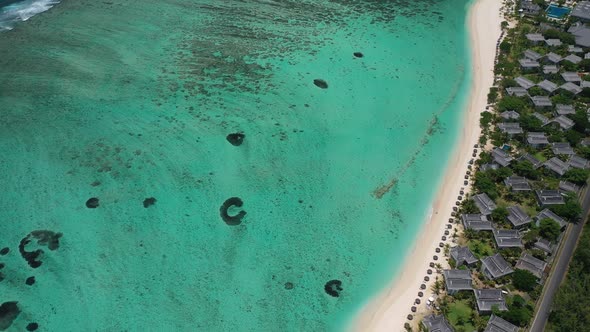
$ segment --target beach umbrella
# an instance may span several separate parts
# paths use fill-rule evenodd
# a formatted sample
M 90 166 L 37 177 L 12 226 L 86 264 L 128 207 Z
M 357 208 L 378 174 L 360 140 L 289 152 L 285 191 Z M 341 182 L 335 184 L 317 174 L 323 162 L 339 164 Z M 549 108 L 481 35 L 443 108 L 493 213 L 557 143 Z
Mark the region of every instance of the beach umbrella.
M 428 269 L 427 272 L 427 274 L 430 274 L 428 275 L 432 274 L 433 270 L 432 272 L 432 269 Z
M 447 224 L 446 228 L 447 226 L 447 229 L 451 229 L 452 227 L 452 225 L 451 224 Z
M 429 266 L 433 268 L 434 266 L 435 268 L 435 263 L 433 262 L 431 262 L 430 261 Z
M 426 289 L 426 285 L 425 284 L 421 284 L 420 289 L 425 290 Z
M 409 314 L 407 317 L 408 320 L 412 320 L 413 319 L 413 315 Z
M 447 239 L 447 237 L 446 236 L 442 236 L 441 240 L 442 239 L 444 241 L 448 240 Z
M 440 248 L 444 247 L 444 243 L 440 242 L 439 245 Z
M 423 292 L 419 291 L 421 292 L 418 292 L 418 296 L 421 297 L 424 295 Z M 419 299 L 416 300 L 419 301 Z
M 424 279 L 425 281 L 429 281 L 431 279 L 427 276 L 425 276 Z
M 411 309 L 412 312 L 416 312 L 417 310 L 418 309 L 414 306 L 412 306 Z
M 460 206 L 461 204 L 461 202 L 459 201 L 457 201 L 455 202 L 456 206 Z
M 454 217 L 456 216 L 456 212 L 451 212 L 451 216 Z
M 441 249 L 440 251 L 440 248 L 436 248 L 435 251 L 436 253 L 440 253 Z
M 438 256 L 436 255 L 434 255 L 433 258 L 435 261 L 438 260 Z
M 447 235 L 449 235 L 451 233 L 447 230 L 445 230 L 444 234 Z
M 415 299 L 415 304 L 420 304 L 421 302 L 422 301 L 418 298 Z

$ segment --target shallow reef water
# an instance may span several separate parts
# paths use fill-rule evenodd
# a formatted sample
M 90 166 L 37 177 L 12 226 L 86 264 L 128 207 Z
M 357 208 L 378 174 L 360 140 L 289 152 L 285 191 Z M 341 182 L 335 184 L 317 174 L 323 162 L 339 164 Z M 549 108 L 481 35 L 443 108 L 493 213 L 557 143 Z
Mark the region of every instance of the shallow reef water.
M 162 0 L 122 1 L 64 0 L 51 9 L 0 33 L 0 92 L 0 219 L 2 223 L 0 265 L 0 302 L 7 311 L 0 321 L 19 331 L 31 328 L 47 331 L 229 331 L 339 331 L 354 312 L 396 272 L 422 224 L 455 139 L 470 71 L 464 27 L 467 1 L 271 0 Z M 319 87 L 313 80 L 323 80 L 325 88 Z

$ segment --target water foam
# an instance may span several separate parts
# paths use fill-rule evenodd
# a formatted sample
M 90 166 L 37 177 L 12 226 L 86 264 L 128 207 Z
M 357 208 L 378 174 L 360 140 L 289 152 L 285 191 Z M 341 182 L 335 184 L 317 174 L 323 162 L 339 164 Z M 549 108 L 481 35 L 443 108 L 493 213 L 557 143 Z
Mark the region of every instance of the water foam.
M 53 7 L 55 4 L 59 3 L 59 0 L 27 0 L 15 3 L 0 8 L 0 31 L 7 30 L 11 30 L 17 22 L 26 21 L 35 15 L 46 11 Z

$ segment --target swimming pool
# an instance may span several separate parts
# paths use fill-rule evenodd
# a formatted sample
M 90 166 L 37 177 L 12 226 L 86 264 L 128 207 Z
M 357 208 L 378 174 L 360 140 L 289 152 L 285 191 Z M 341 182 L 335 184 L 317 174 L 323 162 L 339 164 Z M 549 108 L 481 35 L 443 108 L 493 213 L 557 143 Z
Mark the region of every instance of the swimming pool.
M 546 13 L 547 11 L 547 16 L 552 18 L 561 19 L 569 13 L 571 9 L 567 7 L 560 7 L 556 5 L 552 4 L 547 8 Z

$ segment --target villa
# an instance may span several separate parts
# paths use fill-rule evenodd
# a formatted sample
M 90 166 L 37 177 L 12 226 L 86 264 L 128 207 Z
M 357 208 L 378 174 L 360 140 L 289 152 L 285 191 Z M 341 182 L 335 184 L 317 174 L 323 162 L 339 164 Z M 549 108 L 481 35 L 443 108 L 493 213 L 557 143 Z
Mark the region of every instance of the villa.
M 567 130 L 571 129 L 574 125 L 575 124 L 573 120 L 570 119 L 564 115 L 561 115 L 553 119 L 553 122 L 558 124 L 562 130 Z M 574 84 L 572 83 L 567 83 L 570 84 Z
M 522 76 L 518 76 L 520 77 L 515 78 L 516 83 L 522 87 L 523 88 L 528 90 L 530 88 L 536 85 L 534 83 L 528 79 Z
M 582 88 L 579 86 L 571 82 L 567 82 L 560 86 L 561 90 L 562 89 L 570 92 L 574 94 L 579 94 L 581 91 L 582 93 Z
M 504 180 L 504 184 L 513 191 L 530 191 L 531 189 L 527 179 L 523 177 L 512 175 Z
M 452 270 L 443 270 L 443 273 L 445 281 L 446 290 L 449 295 L 453 295 L 462 290 L 472 290 L 472 281 L 471 272 L 468 270 L 450 269 Z
M 500 118 L 501 117 L 507 120 L 512 119 L 519 119 L 520 115 L 516 111 L 510 110 L 512 111 L 505 111 L 500 114 Z
M 559 70 L 557 66 L 555 65 L 544 65 L 542 71 L 543 69 L 543 73 L 547 75 L 550 74 L 557 74 Z
M 540 60 L 543 56 L 540 54 L 532 50 L 528 49 L 524 52 L 524 57 L 531 60 L 536 61 Z
M 590 19 L 590 2 L 588 1 L 580 1 L 576 5 L 571 12 L 571 16 L 579 19 L 582 21 L 589 21 Z
M 491 231 L 493 228 L 491 223 L 484 214 L 462 214 L 461 217 L 463 225 L 466 229 L 471 229 L 475 231 Z
M 519 206 L 511 206 L 507 208 L 508 212 L 509 212 L 508 219 L 515 228 L 522 228 L 522 226 L 528 225 L 531 221 L 532 220 L 530 216 Z
M 558 39 L 546 39 L 545 42 L 547 46 L 552 47 L 558 47 L 562 45 L 562 42 Z
M 568 30 L 568 32 L 572 34 L 575 38 L 575 43 L 580 46 L 585 47 L 590 47 L 590 28 L 589 28 L 583 24 L 578 23 L 571 26 Z
M 508 310 L 502 291 L 503 290 L 497 289 L 473 289 L 476 300 L 478 312 L 481 314 L 487 314 L 491 313 L 494 307 L 500 311 L 504 311 Z
M 522 248 L 523 246 L 522 242 L 522 238 L 518 230 L 498 229 L 492 229 L 497 248 L 499 249 L 512 248 Z
M 535 107 L 539 108 L 550 107 L 553 105 L 549 97 L 545 96 L 532 96 L 534 97 L 530 97 L 530 98 L 533 103 Z
M 554 247 L 549 240 L 541 238 L 539 238 L 538 237 L 537 242 L 534 243 L 533 247 L 544 252 L 548 255 L 551 255 L 553 251 Z
M 547 209 L 544 209 L 535 217 L 536 221 L 536 225 L 538 226 L 540 225 L 540 221 L 544 219 L 550 219 L 558 223 L 563 231 L 567 225 L 567 222 L 562 218 L 550 210 L 546 208 Z
M 536 193 L 538 201 L 540 206 L 555 205 L 561 205 L 565 204 L 565 201 L 560 191 L 556 190 L 536 190 Z
M 568 61 L 572 63 L 577 64 L 581 62 L 582 60 L 582 58 L 576 55 L 572 54 L 569 55 L 563 58 L 563 60 Z
M 567 82 L 580 82 L 581 80 L 580 76 L 575 72 L 565 72 L 561 74 L 562 78 Z
M 536 33 L 526 34 L 526 39 L 535 44 L 537 44 L 545 41 L 545 39 L 542 34 Z
M 428 332 L 453 332 L 455 331 L 443 315 L 436 315 L 432 314 L 423 318 L 422 323 Z
M 526 153 L 521 156 L 520 160 L 526 161 L 530 162 L 533 166 L 534 169 L 538 169 L 539 167 L 543 166 L 543 162 L 542 162 L 530 154 Z
M 569 192 L 577 194 L 579 193 L 580 187 L 571 182 L 565 181 L 564 182 L 563 180 L 559 182 L 559 190 L 563 191 L 564 192 Z
M 475 203 L 475 204 L 478 208 L 480 211 L 482 215 L 486 216 L 491 214 L 494 209 L 496 209 L 496 204 L 491 200 L 487 194 L 483 193 L 480 194 L 472 196 Z
M 514 158 L 512 157 L 504 151 L 503 150 L 496 147 L 492 150 L 491 154 L 494 161 L 495 162 L 504 167 L 508 166 Z
M 540 63 L 539 62 L 528 59 L 520 59 L 518 61 L 521 66 L 522 69 L 525 70 L 533 70 L 540 67 Z
M 556 107 L 556 114 L 559 115 L 564 115 L 575 114 L 575 110 L 573 106 L 571 105 L 557 104 Z
M 548 138 L 546 136 L 544 132 L 529 132 L 527 135 L 527 140 L 528 144 L 535 148 L 539 148 L 549 144 Z
M 546 55 L 546 59 L 550 62 L 555 64 L 559 63 L 562 59 L 562 57 L 555 53 L 551 52 Z
M 450 255 L 455 261 L 457 266 L 466 265 L 471 265 L 475 264 L 478 260 L 467 246 L 455 246 L 450 249 Z
M 508 95 L 515 96 L 519 97 L 526 96 L 528 93 L 526 89 L 522 87 L 508 87 L 510 88 L 506 88 L 506 93 L 507 91 Z
M 532 115 L 541 121 L 542 125 L 544 126 L 550 123 L 550 121 L 548 118 L 541 114 L 537 112 L 534 112 Z M 547 101 L 549 101 L 549 104 L 544 101 L 542 101 L 539 103 L 539 107 L 544 107 L 553 106 L 547 97 Z M 545 104 L 542 104 L 543 103 Z
M 516 326 L 497 316 L 493 314 L 492 314 L 484 331 L 485 332 L 518 332 L 519 328 Z
M 559 155 L 574 155 L 575 153 L 573 149 L 569 143 L 567 142 L 557 142 L 551 144 L 552 150 L 554 154 Z
M 529 271 L 539 279 L 542 279 L 544 274 L 547 263 L 528 254 L 524 253 L 518 261 L 515 266 L 515 268 Z
M 581 169 L 588 169 L 590 166 L 590 162 L 586 159 L 574 154 L 570 158 L 567 164 L 571 167 Z
M 550 93 L 552 93 L 558 89 L 558 85 L 546 79 L 539 83 L 538 82 L 538 86 L 542 89 Z
M 523 129 L 521 128 L 519 123 L 515 123 L 509 122 L 507 123 L 500 123 L 497 125 L 499 130 L 510 135 L 522 134 L 523 133 Z
M 481 260 L 482 264 L 481 268 L 481 272 L 489 279 L 496 279 L 510 274 L 514 272 L 512 268 L 500 254 L 496 253 L 495 255 L 486 257 Z
M 569 169 L 569 165 L 564 162 L 558 158 L 556 157 L 552 157 L 551 159 L 547 160 L 544 164 L 545 167 L 561 176 L 563 176 L 568 169 Z

